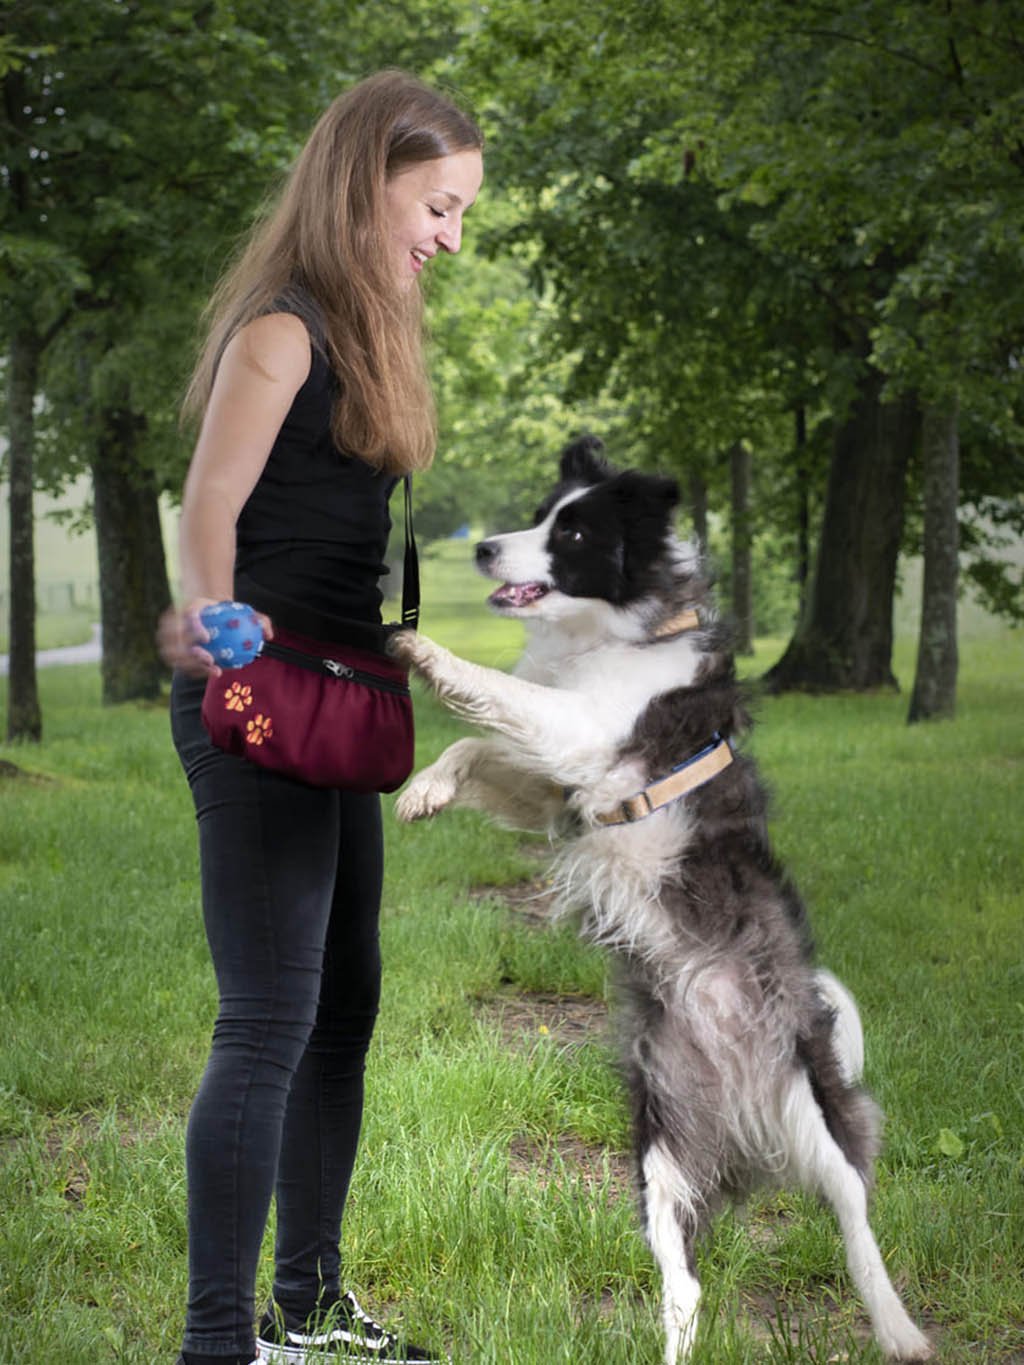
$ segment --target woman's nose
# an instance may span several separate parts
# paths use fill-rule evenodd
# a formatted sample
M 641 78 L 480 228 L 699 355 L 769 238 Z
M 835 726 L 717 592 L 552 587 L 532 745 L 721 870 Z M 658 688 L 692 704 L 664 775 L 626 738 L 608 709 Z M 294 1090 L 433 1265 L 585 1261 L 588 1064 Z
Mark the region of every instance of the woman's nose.
M 443 225 L 437 236 L 438 243 L 449 253 L 454 254 L 460 250 L 461 244 L 462 225 L 461 218 L 456 218 L 453 214 Z

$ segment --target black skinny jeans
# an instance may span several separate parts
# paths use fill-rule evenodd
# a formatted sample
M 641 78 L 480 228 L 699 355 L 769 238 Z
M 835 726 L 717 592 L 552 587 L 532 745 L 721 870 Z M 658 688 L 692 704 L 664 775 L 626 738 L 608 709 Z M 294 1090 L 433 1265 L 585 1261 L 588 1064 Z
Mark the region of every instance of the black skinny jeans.
M 197 813 L 204 920 L 221 998 L 211 1052 L 189 1119 L 186 1148 L 189 1230 L 189 1296 L 184 1350 L 213 1355 L 254 1352 L 254 1277 L 272 1193 L 277 1201 L 274 1297 L 287 1316 L 303 1319 L 320 1297 L 329 1302 L 339 1292 L 341 1218 L 357 1147 L 362 1113 L 364 1063 L 378 1008 L 380 981 L 378 924 L 382 874 L 382 840 L 379 797 L 314 788 L 274 774 L 213 748 L 199 718 L 204 683 L 178 674 L 172 686 L 171 718 L 174 741 L 192 791 Z

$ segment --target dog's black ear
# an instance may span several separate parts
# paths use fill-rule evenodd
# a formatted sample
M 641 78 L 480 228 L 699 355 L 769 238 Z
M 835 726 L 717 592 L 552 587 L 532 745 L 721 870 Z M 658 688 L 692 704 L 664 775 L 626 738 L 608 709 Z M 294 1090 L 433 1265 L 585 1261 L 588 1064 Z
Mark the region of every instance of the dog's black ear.
M 586 434 L 567 444 L 560 454 L 560 476 L 563 483 L 580 483 L 591 485 L 600 483 L 614 476 L 615 471 L 602 456 L 604 444 L 596 435 Z
M 673 524 L 673 512 L 679 500 L 679 487 L 675 479 L 629 469 L 614 480 L 609 489 L 622 510 L 620 519 L 622 542 L 621 567 L 622 601 L 638 599 L 653 591 L 664 566 L 664 555 Z
M 680 492 L 678 482 L 670 477 L 629 470 L 620 475 L 616 483 L 616 492 L 621 501 L 650 516 L 667 518 L 679 502 Z

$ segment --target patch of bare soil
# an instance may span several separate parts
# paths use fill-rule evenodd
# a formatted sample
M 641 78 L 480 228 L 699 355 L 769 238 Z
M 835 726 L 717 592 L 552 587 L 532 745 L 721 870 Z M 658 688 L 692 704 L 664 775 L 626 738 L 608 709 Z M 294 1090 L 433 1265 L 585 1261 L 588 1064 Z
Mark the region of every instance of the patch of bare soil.
M 545 1187 L 569 1177 L 595 1189 L 607 1186 L 608 1197 L 612 1200 L 630 1197 L 632 1182 L 631 1164 L 628 1155 L 598 1145 L 588 1143 L 572 1135 L 565 1134 L 541 1141 L 527 1135 L 513 1137 L 509 1147 L 509 1168 L 513 1175 L 528 1175 Z
M 476 1011 L 498 1030 L 506 1049 L 517 1051 L 532 1050 L 542 1039 L 560 1048 L 575 1047 L 590 1042 L 607 1043 L 609 1013 L 604 1002 L 592 997 L 562 993 L 525 991 L 508 988 L 498 995 L 480 1002 Z M 628 1197 L 632 1185 L 630 1157 L 565 1133 L 543 1140 L 524 1134 L 512 1139 L 509 1149 L 510 1173 L 540 1180 L 543 1187 L 570 1178 L 595 1189 L 607 1186 L 611 1198 Z M 517 921 L 540 927 L 552 918 L 554 895 L 547 877 L 535 876 L 509 886 L 475 888 L 473 896 L 500 902 Z
M 473 888 L 470 894 L 475 899 L 484 899 L 498 901 L 508 909 L 518 922 L 525 922 L 540 928 L 553 920 L 555 895 L 548 879 L 542 875 L 504 886 L 480 886 Z
M 592 1040 L 604 1041 L 607 1031 L 608 1012 L 604 1001 L 581 995 L 524 991 L 510 987 L 497 995 L 479 1003 L 478 1012 L 494 1022 L 507 1047 L 518 1049 L 532 1047 L 540 1037 L 549 1037 L 557 1044 L 580 1044 Z M 477 886 L 471 893 L 475 898 L 495 901 L 507 909 L 516 922 L 525 922 L 538 927 L 550 922 L 555 896 L 547 877 L 537 876 L 506 886 Z
M 788 1344 L 791 1358 L 806 1359 L 810 1365 L 827 1365 L 860 1359 L 874 1339 L 869 1320 L 860 1303 L 848 1296 L 840 1298 L 838 1287 L 823 1283 L 820 1296 L 789 1299 L 766 1292 L 743 1294 L 741 1317 L 744 1328 L 754 1340 L 765 1343 Z M 929 1338 L 939 1360 L 944 1358 L 941 1326 L 933 1319 L 919 1317 L 916 1322 Z M 1005 1365 L 1022 1365 L 1024 1354 L 1019 1352 L 1001 1353 L 996 1342 L 989 1340 L 983 1344 L 991 1353 L 985 1359 Z
M 871 1339 L 871 1329 L 866 1317 L 859 1321 L 852 1320 L 850 1313 L 834 1297 L 834 1291 L 825 1289 L 819 1299 L 789 1299 L 766 1292 L 743 1294 L 741 1316 L 746 1331 L 756 1340 L 762 1342 L 790 1342 L 795 1347 L 800 1347 L 810 1360 L 825 1362 L 840 1362 L 849 1359 L 852 1350 L 855 1356 Z
M 480 1002 L 477 1012 L 488 1017 L 499 1030 L 506 1046 L 515 1050 L 531 1049 L 540 1038 L 549 1038 L 558 1046 L 572 1046 L 594 1041 L 605 1042 L 607 1033 L 608 1011 L 604 1002 L 587 996 L 537 992 L 510 991 Z
M 85 1201 L 91 1177 L 89 1162 L 82 1149 L 98 1137 L 102 1126 L 99 1116 L 83 1112 L 72 1119 L 53 1124 L 43 1135 L 42 1145 L 46 1160 L 58 1172 L 63 1185 L 63 1195 L 71 1213 L 81 1208 Z M 128 1148 L 150 1139 L 159 1131 L 161 1124 L 156 1121 L 141 1121 L 119 1117 L 116 1137 L 120 1147 Z M 10 1145 L 25 1139 L 11 1138 Z
M 7 780 L 15 780 L 40 785 L 52 783 L 53 779 L 42 774 L 31 772 L 24 769 L 6 759 L 0 759 L 0 782 Z

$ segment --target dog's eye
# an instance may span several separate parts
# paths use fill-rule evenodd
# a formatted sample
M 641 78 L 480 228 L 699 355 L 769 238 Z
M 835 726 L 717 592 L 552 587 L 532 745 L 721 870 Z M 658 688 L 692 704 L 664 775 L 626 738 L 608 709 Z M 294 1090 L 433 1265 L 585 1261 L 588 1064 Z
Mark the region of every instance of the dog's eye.
M 562 526 L 555 527 L 555 535 L 557 539 L 561 541 L 575 544 L 579 544 L 583 542 L 585 538 L 582 532 L 577 527 Z

